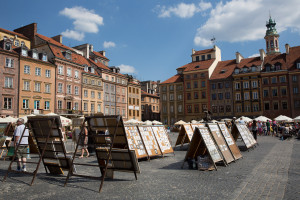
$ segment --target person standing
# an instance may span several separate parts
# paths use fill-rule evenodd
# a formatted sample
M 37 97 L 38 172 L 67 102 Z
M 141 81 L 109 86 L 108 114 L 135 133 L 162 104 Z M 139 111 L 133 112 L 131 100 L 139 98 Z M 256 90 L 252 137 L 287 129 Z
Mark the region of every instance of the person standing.
M 245 122 L 241 116 L 239 122 L 239 123 L 243 125 L 245 125 Z
M 253 122 L 251 126 L 252 128 L 252 132 L 255 140 L 257 141 L 257 133 L 258 127 L 257 129 L 257 124 L 256 120 L 253 120 Z
M 27 128 L 26 130 L 24 123 L 24 119 L 20 118 L 17 121 L 17 127 L 14 132 L 14 144 L 15 150 L 17 150 L 16 154 L 17 156 L 17 171 L 25 171 L 26 173 L 26 159 L 28 152 L 27 154 L 28 142 L 29 132 Z M 22 164 L 22 169 L 21 166 L 21 162 Z M 21 141 L 21 136 L 22 138 L 22 140 Z M 23 138 L 22 135 L 23 134 Z M 18 146 L 18 150 L 17 148 Z M 24 135 L 23 133 L 24 132 Z
M 86 155 L 87 153 L 86 157 L 89 157 L 89 152 L 87 148 L 88 146 L 88 131 L 86 127 L 84 127 L 84 131 L 83 135 L 78 136 L 80 137 L 80 141 L 79 144 L 81 147 L 81 156 L 78 158 L 83 158 L 84 156 L 84 151 L 86 151 Z
M 266 125 L 267 130 L 266 135 L 270 135 L 270 125 L 271 125 L 269 121 L 270 120 L 267 120 Z

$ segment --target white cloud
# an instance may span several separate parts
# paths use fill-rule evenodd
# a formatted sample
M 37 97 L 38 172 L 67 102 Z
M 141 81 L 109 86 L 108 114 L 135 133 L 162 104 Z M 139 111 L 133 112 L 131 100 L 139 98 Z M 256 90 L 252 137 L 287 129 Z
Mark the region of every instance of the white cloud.
M 189 18 L 193 17 L 196 13 L 205 11 L 206 10 L 212 8 L 211 3 L 208 3 L 201 1 L 198 6 L 193 3 L 191 4 L 180 3 L 175 6 L 165 7 L 167 6 L 162 6 L 158 5 L 157 7 L 158 13 L 159 11 L 158 17 L 164 18 L 167 17 L 171 17 L 171 15 L 174 15 L 181 18 Z
M 217 41 L 239 42 L 244 41 L 251 41 L 264 38 L 266 30 L 265 24 L 269 16 L 269 10 L 271 10 L 272 18 L 276 20 L 277 24 L 276 26 L 278 33 L 289 28 L 294 31 L 300 32 L 300 24 L 298 23 L 300 16 L 300 5 L 298 0 L 289 0 L 285 1 L 279 0 L 232 0 L 224 4 L 221 2 L 216 5 L 217 6 L 210 11 L 209 19 L 198 29 L 194 39 L 194 43 L 199 46 L 210 46 L 211 44 L 210 40 L 214 34 Z
M 98 30 L 98 26 L 104 25 L 103 21 L 103 17 L 100 16 L 93 11 L 95 10 L 89 10 L 85 8 L 78 6 L 77 7 L 67 8 L 65 8 L 61 11 L 59 13 L 73 20 L 74 30 L 67 30 L 64 32 L 75 32 L 79 33 L 83 36 L 82 40 L 84 37 L 84 33 L 98 33 L 99 29 Z M 68 37 L 68 34 L 66 34 L 65 37 Z M 75 38 L 69 37 L 70 38 L 74 39 Z
M 103 46 L 105 48 L 109 48 L 117 46 L 116 45 L 114 42 L 110 41 L 104 41 Z
M 64 37 L 70 38 L 75 40 L 82 41 L 84 37 L 84 33 L 82 33 L 72 30 L 67 29 L 67 30 L 61 33 Z
M 135 68 L 133 66 L 121 64 L 122 65 L 116 66 L 120 68 L 120 73 L 124 73 L 123 74 L 125 73 L 132 74 L 137 74 L 137 72 Z

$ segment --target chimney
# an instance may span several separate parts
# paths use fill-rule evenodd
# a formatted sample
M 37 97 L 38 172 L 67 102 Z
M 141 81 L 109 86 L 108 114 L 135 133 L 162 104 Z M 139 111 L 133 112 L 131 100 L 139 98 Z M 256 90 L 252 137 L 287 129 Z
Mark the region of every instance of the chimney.
M 106 52 L 104 51 L 99 51 L 99 53 L 103 55 L 104 57 Z
M 34 23 L 27 25 L 14 30 L 14 32 L 16 32 L 22 34 L 30 39 L 31 43 L 31 48 L 35 47 L 34 46 L 34 37 L 37 32 L 37 23 Z
M 241 62 L 241 61 L 244 57 L 238 52 L 236 52 L 236 62 L 237 64 Z
M 264 59 L 266 55 L 265 51 L 263 50 L 265 49 L 261 49 L 259 50 L 260 54 L 260 60 L 264 60 Z
M 58 35 L 51 38 L 58 42 L 61 43 L 62 43 L 62 35 Z
M 289 54 L 290 48 L 289 44 L 285 44 L 286 52 L 286 54 Z

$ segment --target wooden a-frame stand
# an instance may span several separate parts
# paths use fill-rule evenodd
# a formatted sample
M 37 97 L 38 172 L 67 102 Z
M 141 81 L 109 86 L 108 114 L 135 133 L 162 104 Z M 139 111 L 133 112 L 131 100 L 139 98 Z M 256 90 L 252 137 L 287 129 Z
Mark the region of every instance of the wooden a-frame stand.
M 35 179 L 41 162 L 43 162 L 46 172 L 48 174 L 47 165 L 49 163 L 49 166 L 53 167 L 57 169 L 65 168 L 67 169 L 71 168 L 67 159 L 64 144 L 62 140 L 63 138 L 61 130 L 61 124 L 59 116 L 34 116 L 28 118 L 28 121 L 22 134 L 20 140 L 24 137 L 30 137 L 28 136 L 24 136 L 25 130 L 32 131 L 32 136 L 36 141 L 38 148 L 39 158 L 38 162 L 25 162 L 31 164 L 37 164 L 35 170 L 32 172 L 28 172 L 20 171 L 19 173 L 33 174 L 33 179 L 32 177 L 31 185 L 33 185 Z M 15 163 L 16 153 L 21 145 L 18 144 L 3 181 L 5 181 L 11 171 L 18 172 L 11 169 L 13 162 Z M 44 161 L 48 159 L 54 161 L 55 159 L 58 163 L 52 163 L 46 162 Z M 58 154 L 62 154 L 60 158 L 58 158 Z M 65 163 L 60 165 L 60 162 Z M 48 171 L 51 172 L 51 170 Z
M 135 153 L 135 151 L 129 149 L 124 126 L 123 121 L 121 116 L 104 116 L 101 114 L 95 114 L 94 116 L 90 116 L 86 117 L 82 125 L 81 132 L 78 138 L 77 144 L 71 164 L 99 167 L 102 176 L 90 176 L 78 174 L 73 173 L 70 169 L 64 185 L 66 186 L 70 177 L 71 176 L 77 176 L 86 178 L 101 179 L 101 183 L 99 189 L 100 193 L 108 170 L 116 170 L 126 172 L 133 172 L 136 180 L 139 169 Z M 79 143 L 81 137 L 85 137 L 84 132 L 85 126 L 84 128 L 85 121 L 88 124 L 89 138 L 92 139 L 92 146 L 96 154 L 98 165 L 94 165 L 82 163 L 75 163 L 76 153 L 78 149 Z

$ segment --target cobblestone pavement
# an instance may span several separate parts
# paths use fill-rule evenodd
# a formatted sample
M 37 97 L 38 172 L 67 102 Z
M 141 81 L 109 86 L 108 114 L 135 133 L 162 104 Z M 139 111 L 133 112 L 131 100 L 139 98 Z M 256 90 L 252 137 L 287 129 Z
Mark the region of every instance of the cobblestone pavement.
M 0 182 L 0 199 L 14 199 L 18 198 L 27 199 L 126 199 L 239 199 L 299 199 L 300 195 L 300 141 L 293 139 L 286 141 L 280 141 L 277 137 L 261 136 L 258 139 L 260 145 L 255 148 L 248 151 L 241 151 L 244 158 L 231 163 L 226 167 L 218 164 L 218 171 L 207 171 L 189 170 L 187 164 L 181 170 L 181 166 L 187 150 L 187 145 L 182 149 L 175 147 L 175 157 L 171 154 L 163 158 L 158 158 L 139 162 L 141 173 L 136 181 L 133 174 L 129 173 L 115 172 L 113 180 L 106 180 L 101 193 L 98 192 L 100 181 L 75 177 L 71 177 L 68 185 L 64 187 L 65 176 L 53 176 L 47 175 L 42 165 L 39 170 L 38 175 L 33 186 L 30 186 L 32 176 L 22 174 L 10 173 L 6 182 Z M 78 173 L 93 174 L 99 174 L 99 168 L 84 168 L 77 166 Z M 4 178 L 9 162 L 5 161 L 0 161 L 0 180 Z M 80 159 L 81 162 L 95 163 L 95 158 Z M 175 143 L 177 137 L 177 133 L 171 133 L 171 140 Z M 28 171 L 34 168 L 29 166 Z M 239 141 L 238 145 L 243 145 Z

